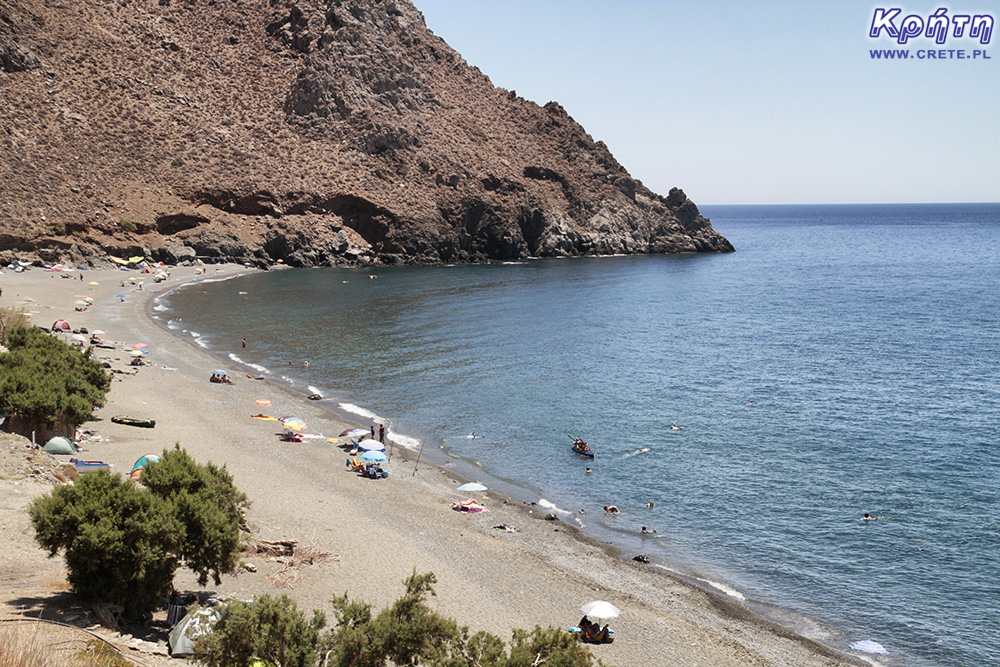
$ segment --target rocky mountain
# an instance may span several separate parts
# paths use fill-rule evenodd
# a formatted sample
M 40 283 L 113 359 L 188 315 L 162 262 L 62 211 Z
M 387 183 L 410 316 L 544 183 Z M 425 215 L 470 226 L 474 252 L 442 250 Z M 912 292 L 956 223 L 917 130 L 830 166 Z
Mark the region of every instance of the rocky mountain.
M 16 256 L 101 264 L 109 254 L 145 254 L 171 263 L 202 255 L 265 266 L 280 258 L 289 265 L 472 262 L 528 257 L 615 253 L 718 252 L 733 249 L 679 188 L 662 197 L 641 185 L 555 101 L 541 107 L 499 87 L 426 28 L 422 15 L 409 0 L 3 0 L 0 4 L 0 261 Z

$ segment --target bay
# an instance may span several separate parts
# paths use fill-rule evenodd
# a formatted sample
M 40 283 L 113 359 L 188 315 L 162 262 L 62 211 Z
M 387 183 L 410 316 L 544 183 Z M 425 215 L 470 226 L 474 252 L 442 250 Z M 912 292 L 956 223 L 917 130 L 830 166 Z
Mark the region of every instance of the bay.
M 890 650 L 886 664 L 969 666 L 1000 663 L 1000 381 L 1000 205 L 762 206 L 705 207 L 714 224 L 737 248 L 736 254 L 535 260 L 501 265 L 271 271 L 227 282 L 205 282 L 170 294 L 156 307 L 173 328 L 261 374 L 321 393 L 332 408 L 351 411 L 366 427 L 374 413 L 388 420 L 400 441 L 518 498 L 549 503 L 566 520 L 632 553 L 645 553 L 668 567 L 740 598 L 756 610 L 840 649 L 859 639 L 876 639 Z M 574 435 L 586 439 L 598 454 L 590 461 L 569 451 Z M 622 512 L 607 516 L 601 507 L 613 504 Z

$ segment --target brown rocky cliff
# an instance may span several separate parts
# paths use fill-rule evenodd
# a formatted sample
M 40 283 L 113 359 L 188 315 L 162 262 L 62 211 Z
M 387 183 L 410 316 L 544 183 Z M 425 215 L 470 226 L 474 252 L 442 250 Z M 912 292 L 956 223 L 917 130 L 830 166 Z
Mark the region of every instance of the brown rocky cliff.
M 292 265 L 467 262 L 524 257 L 592 254 L 732 251 L 680 189 L 660 197 L 632 179 L 601 142 L 596 142 L 554 101 L 542 107 L 497 87 L 425 27 L 422 15 L 408 0 L 117 0 L 4 0 L 0 16 L 0 257 L 36 253 L 44 259 L 99 263 L 111 254 L 144 254 L 173 263 L 198 255 L 266 265 L 278 258 Z

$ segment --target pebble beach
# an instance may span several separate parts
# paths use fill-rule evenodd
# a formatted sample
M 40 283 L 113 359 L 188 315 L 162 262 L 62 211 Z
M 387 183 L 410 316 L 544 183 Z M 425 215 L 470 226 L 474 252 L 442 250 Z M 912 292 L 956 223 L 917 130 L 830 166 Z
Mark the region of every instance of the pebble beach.
M 475 631 L 486 630 L 508 640 L 513 628 L 576 626 L 580 606 L 592 600 L 607 600 L 623 611 L 612 623 L 617 641 L 590 649 L 607 665 L 640 667 L 666 665 L 859 665 L 851 658 L 752 614 L 739 601 L 695 586 L 654 564 L 634 562 L 536 506 L 523 504 L 488 491 L 470 494 L 489 511 L 471 514 L 451 510 L 451 504 L 471 497 L 455 489 L 466 481 L 397 447 L 386 467 L 389 478 L 372 480 L 348 471 L 338 434 L 352 427 L 369 428 L 369 423 L 351 423 L 284 385 L 255 378 L 171 332 L 151 316 L 152 299 L 170 289 L 195 289 L 198 281 L 222 279 L 250 271 L 240 266 L 174 267 L 165 281 L 156 284 L 149 273 L 109 270 L 50 272 L 36 266 L 22 273 L 2 270 L 0 307 L 25 308 L 34 323 L 46 327 L 63 318 L 75 329 L 101 330 L 105 345 L 93 349 L 96 357 L 109 365 L 114 377 L 106 405 L 83 427 L 80 458 L 105 461 L 126 475 L 137 458 L 179 445 L 198 461 L 225 465 L 252 503 L 248 516 L 252 540 L 294 540 L 331 556 L 279 579 L 284 564 L 269 558 L 246 558 L 251 567 L 209 589 L 218 595 L 246 599 L 263 593 L 293 596 L 300 608 L 330 611 L 330 598 L 345 593 L 383 607 L 401 595 L 403 579 L 414 572 L 434 572 L 438 581 L 430 606 Z M 47 484 L 1 480 L 4 515 L 1 535 L 10 543 L 0 595 L 6 613 L 25 608 L 25 599 L 44 606 L 47 591 L 59 590 L 65 576 L 60 558 L 50 559 L 35 544 L 23 509 L 33 496 L 48 492 Z M 300 416 L 312 437 L 298 443 L 280 441 L 278 423 L 252 418 L 257 414 Z M 155 428 L 139 428 L 110 421 L 116 414 L 157 421 Z M 180 570 L 174 584 L 181 592 L 202 592 L 188 571 Z M 131 366 L 129 352 L 136 343 L 148 345 L 147 366 Z M 210 383 L 208 378 L 216 369 L 227 370 L 235 384 Z M 93 305 L 79 312 L 74 307 L 81 294 L 93 298 Z

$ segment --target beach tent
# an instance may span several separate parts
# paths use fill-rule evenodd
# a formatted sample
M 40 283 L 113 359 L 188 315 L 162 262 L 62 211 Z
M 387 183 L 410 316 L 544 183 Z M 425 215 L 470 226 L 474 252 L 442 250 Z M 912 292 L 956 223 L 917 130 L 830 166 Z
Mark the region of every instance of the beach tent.
M 44 450 L 52 454 L 72 454 L 77 453 L 78 449 L 72 441 L 63 436 L 56 436 L 48 440 L 44 446 Z
M 56 331 L 68 331 L 72 329 L 70 325 L 67 321 L 63 319 L 59 319 L 52 324 L 52 329 Z
M 142 472 L 150 462 L 156 462 L 160 461 L 160 457 L 158 455 L 149 453 L 139 458 L 134 465 L 130 473 L 130 479 L 137 481 L 141 478 Z
M 210 608 L 200 608 L 186 614 L 170 631 L 168 637 L 168 646 L 169 652 L 172 657 L 193 655 L 195 639 L 211 633 L 217 621 L 221 618 L 221 614 L 218 610 Z

